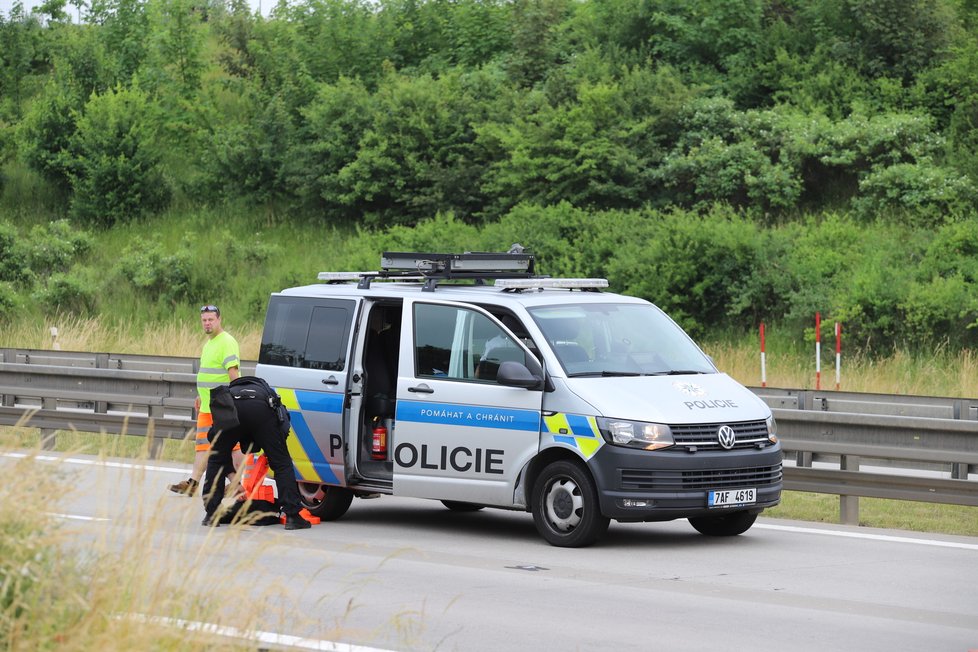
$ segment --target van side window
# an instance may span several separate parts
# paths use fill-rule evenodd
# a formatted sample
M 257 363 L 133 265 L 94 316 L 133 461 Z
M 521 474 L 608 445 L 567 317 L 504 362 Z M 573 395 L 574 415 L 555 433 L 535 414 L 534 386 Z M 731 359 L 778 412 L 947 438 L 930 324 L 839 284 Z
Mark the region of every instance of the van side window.
M 498 366 L 502 360 L 514 360 L 526 364 L 524 351 L 503 331 L 494 323 L 482 314 L 475 311 L 459 307 L 417 303 L 414 307 L 415 374 L 420 377 L 481 381 L 495 381 Z
M 277 296 L 270 301 L 259 356 L 259 363 L 332 371 L 341 371 L 345 369 L 349 336 L 356 302 L 343 300 L 298 298 Z

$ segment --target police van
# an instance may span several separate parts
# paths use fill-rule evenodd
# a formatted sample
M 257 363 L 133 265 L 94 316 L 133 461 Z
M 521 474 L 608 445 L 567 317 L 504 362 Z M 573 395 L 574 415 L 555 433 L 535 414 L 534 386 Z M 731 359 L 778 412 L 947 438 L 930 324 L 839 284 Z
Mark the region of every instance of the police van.
M 770 408 L 750 391 L 720 371 L 676 323 L 654 305 L 642 299 L 610 293 L 605 279 L 564 279 L 535 274 L 533 256 L 516 246 L 510 253 L 383 253 L 380 271 L 321 273 L 317 284 L 283 290 L 270 297 L 256 373 L 277 389 L 292 416 L 293 435 L 288 438 L 304 506 L 321 519 L 334 520 L 346 513 L 354 497 L 407 496 L 440 500 L 449 510 L 470 511 L 491 507 L 531 512 L 539 534 L 554 546 L 585 547 L 603 536 L 611 519 L 624 523 L 686 519 L 702 534 L 725 537 L 746 532 L 764 508 L 778 505 L 782 488 L 782 453 Z

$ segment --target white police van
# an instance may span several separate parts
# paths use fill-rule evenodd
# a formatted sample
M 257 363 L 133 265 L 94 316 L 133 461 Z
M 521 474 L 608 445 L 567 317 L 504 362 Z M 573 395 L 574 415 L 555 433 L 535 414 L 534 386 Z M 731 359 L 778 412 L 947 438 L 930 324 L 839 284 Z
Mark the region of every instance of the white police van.
M 395 495 L 437 499 L 451 510 L 477 510 L 487 506 L 532 512 L 538 532 L 552 545 L 573 547 L 591 544 L 604 534 L 611 519 L 623 522 L 660 521 L 686 517 L 703 535 L 728 536 L 745 532 L 764 508 L 779 504 L 782 483 L 782 454 L 770 409 L 755 395 L 723 373 L 667 315 L 646 300 L 606 292 L 604 279 L 561 279 L 535 275 L 533 256 L 514 247 L 515 253 L 385 253 L 377 272 L 321 273 L 319 284 L 283 290 L 270 297 L 256 373 L 276 388 L 291 412 L 294 436 L 288 438 L 304 505 L 325 521 L 343 516 L 355 496 Z

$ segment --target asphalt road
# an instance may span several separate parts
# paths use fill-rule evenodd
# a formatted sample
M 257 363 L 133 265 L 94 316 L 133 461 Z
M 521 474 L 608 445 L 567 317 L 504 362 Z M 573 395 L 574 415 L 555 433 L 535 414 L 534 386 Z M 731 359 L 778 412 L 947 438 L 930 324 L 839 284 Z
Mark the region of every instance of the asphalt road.
M 385 650 L 764 650 L 978 651 L 978 539 L 762 519 L 746 534 L 726 540 L 699 536 L 686 521 L 656 524 L 612 524 L 604 541 L 588 549 L 558 549 L 538 537 L 529 514 L 486 509 L 475 513 L 452 513 L 437 502 L 401 498 L 356 499 L 344 519 L 289 533 L 278 526 L 203 528 L 201 501 L 166 492 L 165 485 L 187 476 L 187 467 L 168 465 L 136 467 L 126 461 L 104 462 L 77 457 L 37 462 L 71 478 L 75 491 L 51 504 L 62 529 L 81 550 L 107 546 L 159 578 L 160 585 L 189 596 L 216 588 L 229 602 L 228 614 L 251 608 L 255 621 L 222 623 L 233 628 L 216 632 L 254 641 L 254 649 Z M 172 625 L 205 632 L 220 618 L 212 613 L 203 620 L 188 618 Z M 148 607 L 133 603 L 133 613 L 152 618 Z M 0 463 L 14 463 L 9 453 Z

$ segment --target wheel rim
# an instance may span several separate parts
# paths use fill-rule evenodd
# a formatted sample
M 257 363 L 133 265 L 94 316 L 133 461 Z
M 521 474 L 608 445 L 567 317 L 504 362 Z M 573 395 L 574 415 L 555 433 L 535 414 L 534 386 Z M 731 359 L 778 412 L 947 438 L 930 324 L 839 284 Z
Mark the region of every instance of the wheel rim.
M 321 504 L 325 497 L 325 492 L 322 485 L 309 483 L 299 482 L 297 485 L 300 496 L 300 500 L 303 506 L 308 507 L 315 507 Z
M 548 521 L 554 530 L 567 533 L 572 530 L 581 523 L 583 511 L 583 499 L 580 488 L 572 479 L 566 477 L 557 479 L 551 483 L 544 497 L 544 504 Z

